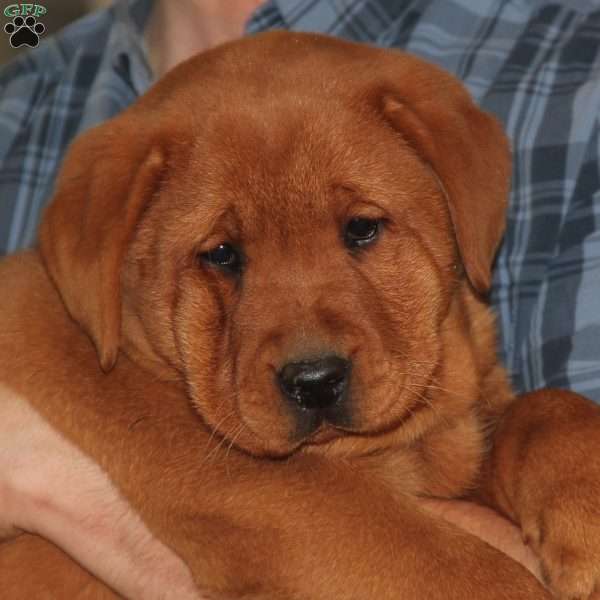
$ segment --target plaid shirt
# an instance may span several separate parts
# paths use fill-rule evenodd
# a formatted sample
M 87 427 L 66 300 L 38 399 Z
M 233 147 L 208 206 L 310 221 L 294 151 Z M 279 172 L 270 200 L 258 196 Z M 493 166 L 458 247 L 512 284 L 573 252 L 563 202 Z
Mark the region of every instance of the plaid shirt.
M 497 115 L 503 121 L 514 147 L 514 176 L 507 233 L 498 257 L 491 300 L 499 319 L 502 357 L 519 391 L 547 385 L 575 389 L 600 402 L 600 129 L 598 121 L 600 101 L 600 0 L 297 0 L 271 0 L 257 11 L 247 26 L 248 33 L 274 28 L 317 31 L 384 46 L 404 48 L 446 68 L 463 80 L 481 106 Z M 68 144 L 77 133 L 119 112 L 147 89 L 153 79 L 140 33 L 150 8 L 149 0 L 121 1 L 109 9 L 82 19 L 0 71 L 0 252 L 10 252 L 33 242 L 41 210 L 50 196 L 55 174 Z

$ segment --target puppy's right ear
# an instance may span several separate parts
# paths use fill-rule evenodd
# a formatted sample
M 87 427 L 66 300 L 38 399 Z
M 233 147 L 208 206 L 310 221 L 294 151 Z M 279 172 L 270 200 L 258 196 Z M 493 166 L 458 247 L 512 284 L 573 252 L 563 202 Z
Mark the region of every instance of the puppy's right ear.
M 71 316 L 85 330 L 95 345 L 102 369 L 108 372 L 114 365 L 118 355 L 121 331 L 121 290 L 120 282 L 121 266 L 143 209 L 156 192 L 165 166 L 165 156 L 160 146 L 139 130 L 132 134 L 124 133 L 133 129 L 118 118 L 88 131 L 75 141 L 69 151 L 59 175 L 54 196 L 46 212 L 39 232 L 40 250 L 48 271 L 58 290 Z

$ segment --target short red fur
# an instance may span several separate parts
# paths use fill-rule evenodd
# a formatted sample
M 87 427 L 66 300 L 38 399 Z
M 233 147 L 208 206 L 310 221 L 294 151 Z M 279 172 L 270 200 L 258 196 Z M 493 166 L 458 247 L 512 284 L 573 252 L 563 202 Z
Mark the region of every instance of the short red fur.
M 418 497 L 472 498 L 496 508 L 522 527 L 540 557 L 550 589 L 560 598 L 591 598 L 600 576 L 600 458 L 600 408 L 573 393 L 547 390 L 515 398 L 496 353 L 494 319 L 485 302 L 494 256 L 502 237 L 509 185 L 510 148 L 498 122 L 475 106 L 459 82 L 441 70 L 415 57 L 315 35 L 274 32 L 223 45 L 177 67 L 128 110 L 77 138 L 67 156 L 41 229 L 39 250 L 7 258 L 0 266 L 3 294 L 0 345 L 0 382 L 28 398 L 34 408 L 105 469 L 155 534 L 183 557 L 202 586 L 229 598 L 346 600 L 504 598 L 531 600 L 551 596 L 524 568 L 480 541 L 419 509 Z M 0 548 L 3 593 L 8 597 L 77 596 L 84 588 L 96 598 L 113 594 L 55 548 L 35 536 L 25 535 Z M 314 428 L 284 397 L 276 379 L 286 365 L 319 360 L 335 354 L 352 365 L 342 408 Z M 376 241 L 353 251 L 343 236 L 352 218 L 379 223 Z M 227 243 L 243 254 L 243 268 L 235 274 L 206 261 L 206 252 Z

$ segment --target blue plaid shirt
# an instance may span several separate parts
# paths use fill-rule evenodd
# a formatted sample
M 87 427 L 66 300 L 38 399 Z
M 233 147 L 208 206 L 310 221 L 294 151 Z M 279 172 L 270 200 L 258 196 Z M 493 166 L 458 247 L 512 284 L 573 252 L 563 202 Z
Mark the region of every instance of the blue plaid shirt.
M 263 5 L 246 26 L 249 33 L 274 28 L 317 31 L 384 46 L 406 49 L 446 68 L 463 80 L 481 106 L 497 115 L 503 121 L 514 148 L 514 176 L 507 233 L 498 257 L 491 299 L 500 323 L 500 352 L 518 391 L 547 386 L 572 388 L 600 402 L 600 129 L 598 121 L 600 101 L 600 0 L 345 0 L 273 0 Z M 149 0 L 129 0 L 77 22 L 26 55 L 18 58 L 0 72 L 0 253 L 12 252 L 33 242 L 42 208 L 50 196 L 55 176 L 68 143 L 83 130 L 116 114 L 147 89 L 152 80 L 141 35 L 150 7 Z

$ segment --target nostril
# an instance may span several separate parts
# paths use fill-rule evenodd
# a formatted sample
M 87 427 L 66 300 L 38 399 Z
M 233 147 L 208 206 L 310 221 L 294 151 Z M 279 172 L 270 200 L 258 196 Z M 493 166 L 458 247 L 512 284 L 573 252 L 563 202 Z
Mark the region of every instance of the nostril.
M 288 363 L 278 373 L 279 384 L 286 397 L 306 409 L 324 409 L 338 402 L 345 391 L 350 369 L 350 362 L 343 358 L 333 355 L 317 359 Z

